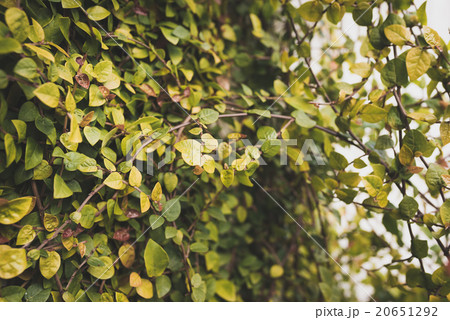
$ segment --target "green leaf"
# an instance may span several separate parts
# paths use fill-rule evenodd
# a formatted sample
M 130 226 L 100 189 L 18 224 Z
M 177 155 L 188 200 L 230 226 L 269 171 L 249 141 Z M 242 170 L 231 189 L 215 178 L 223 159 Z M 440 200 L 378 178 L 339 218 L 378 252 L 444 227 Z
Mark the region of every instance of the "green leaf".
M 154 230 L 158 228 L 163 225 L 165 221 L 164 217 L 156 214 L 152 214 L 149 218 L 150 227 Z
M 53 145 L 57 144 L 56 143 L 56 130 L 52 121 L 47 117 L 45 117 L 38 115 L 35 120 L 35 125 L 37 129 L 46 135 Z
M 418 19 L 421 24 L 425 26 L 426 24 L 427 26 L 427 15 L 426 11 L 427 1 L 426 1 L 418 8 L 417 13 Z
M 164 174 L 164 178 L 163 179 L 166 190 L 170 193 L 175 190 L 178 184 L 178 178 L 176 174 L 169 172 L 168 172 Z
M 404 144 L 408 146 L 412 151 L 415 157 L 422 155 L 429 157 L 433 152 L 435 148 L 434 144 L 428 141 L 424 134 L 418 130 L 415 129 L 407 131 L 407 132 L 403 140 Z
M 218 295 L 223 299 L 230 302 L 236 301 L 236 289 L 235 285 L 231 281 L 223 279 L 216 281 L 216 289 L 215 291 L 217 295 Z
M 29 286 L 27 290 L 25 295 L 26 301 L 31 302 L 43 302 L 47 301 L 48 297 L 50 296 L 51 288 L 43 289 L 41 284 L 37 283 L 33 283 L 33 284 Z
M 98 258 L 103 262 L 104 266 L 90 266 L 87 270 L 92 276 L 98 279 L 102 280 L 106 280 L 111 278 L 114 276 L 115 270 L 113 264 L 113 262 L 111 258 L 107 256 L 102 256 Z
M 198 115 L 199 118 L 198 118 L 200 122 L 206 125 L 211 124 L 217 121 L 219 116 L 219 114 L 216 110 L 207 108 L 205 108 L 200 111 Z
M 166 220 L 170 222 L 172 222 L 176 220 L 179 216 L 181 212 L 181 208 L 180 203 L 178 198 L 174 199 L 171 199 L 166 202 L 163 208 L 163 215 Z
M 206 299 L 206 292 L 207 290 L 206 285 L 204 281 L 202 281 L 200 285 L 198 287 L 194 287 L 192 290 L 192 292 L 191 297 L 194 302 L 204 302 Z
M 14 142 L 14 138 L 10 134 L 6 134 L 4 138 L 4 144 L 6 156 L 6 167 L 8 167 L 15 161 L 16 155 L 16 147 Z
M 144 254 L 144 258 L 146 270 L 149 277 L 161 276 L 167 267 L 169 263 L 169 257 L 164 249 L 157 243 L 153 239 L 149 239 L 145 248 Z
M 43 29 L 41 25 L 34 19 L 32 19 L 32 24 L 29 28 L 29 32 L 28 37 L 32 42 L 40 42 L 45 40 L 45 34 Z
M 370 123 L 376 123 L 381 121 L 385 119 L 387 115 L 388 111 L 384 109 L 377 106 L 373 104 L 367 104 L 362 108 L 360 112 L 361 118 L 363 120 Z
M 232 184 L 234 180 L 234 170 L 232 169 L 223 169 L 220 174 L 220 178 L 223 184 L 226 188 L 229 188 Z
M 59 103 L 60 93 L 58 87 L 53 83 L 48 82 L 40 86 L 32 92 L 36 95 L 37 99 L 38 98 L 46 105 L 52 108 L 54 108 L 58 107 Z
M 73 191 L 69 188 L 63 179 L 62 177 L 57 174 L 55 174 L 54 178 L 54 182 L 53 189 L 54 193 L 53 197 L 56 199 L 61 199 L 69 197 L 73 195 Z
M 0 89 L 4 89 L 8 86 L 9 78 L 8 80 L 8 75 L 2 70 L 0 70 Z M 0 53 L 1 55 L 1 51 Z
M 263 140 L 277 139 L 277 133 L 275 129 L 271 127 L 267 126 L 263 126 L 259 128 L 258 127 L 257 135 L 258 139 Z
M 169 277 L 165 275 L 163 275 L 156 278 L 156 290 L 158 298 L 162 298 L 163 297 L 168 293 L 170 292 L 172 284 L 171 285 L 171 281 Z
M 382 150 L 386 150 L 394 147 L 394 142 L 389 135 L 380 135 L 377 139 L 375 146 L 375 149 Z
M 110 12 L 104 8 L 100 6 L 95 6 L 88 8 L 86 11 L 88 15 L 88 18 L 95 21 L 99 21 L 104 19 L 108 17 L 110 14 Z
M 327 19 L 334 24 L 338 24 L 342 19 L 346 11 L 346 9 L 344 5 L 340 5 L 337 1 L 334 1 L 330 6 L 327 11 Z
M 372 6 L 370 3 L 366 2 L 359 2 L 352 12 L 352 15 L 353 19 L 358 25 L 363 26 L 368 26 L 372 25 L 373 12 L 372 11 Z
M 181 48 L 176 46 L 168 45 L 168 49 L 169 55 L 171 62 L 175 65 L 177 65 L 182 61 L 183 57 L 183 52 Z
M 307 116 L 303 111 L 299 110 L 296 110 L 291 113 L 291 115 L 295 118 L 295 122 L 301 127 L 307 128 L 311 128 L 315 126 L 316 124 L 316 122 Z
M 113 73 L 113 65 L 111 61 L 106 60 L 100 62 L 96 64 L 94 68 L 94 72 L 98 81 L 104 83 L 102 82 L 107 82 L 111 77 Z
M 29 24 L 28 19 L 26 14 L 23 10 L 13 7 L 6 10 L 5 15 L 5 19 L 6 23 L 13 34 L 14 38 L 21 42 L 25 41 L 28 37 Z
M 25 122 L 21 120 L 16 119 L 12 119 L 14 120 L 11 120 L 17 132 L 18 138 L 18 142 L 22 142 L 25 138 L 26 136 L 26 132 L 27 126 Z
M 117 190 L 121 190 L 125 188 L 126 186 L 121 175 L 117 172 L 113 172 L 104 180 L 104 184 L 113 189 Z
M 3 287 L 1 292 L 2 296 L 6 301 L 11 302 L 21 302 L 24 295 L 25 295 L 26 289 L 19 286 L 6 286 L 8 287 Z
M 428 254 L 428 244 L 426 240 L 412 239 L 411 251 L 413 255 L 414 256 L 420 259 L 426 258 Z
M 419 208 L 418 204 L 414 198 L 408 196 L 404 196 L 404 197 L 400 203 L 399 206 L 400 213 L 410 218 L 414 217 Z
M 39 76 L 38 72 L 37 71 L 38 68 L 34 60 L 30 58 L 22 58 L 22 59 L 18 61 L 18 62 L 14 68 L 14 72 L 18 75 L 28 79 L 33 79 Z
M 381 77 L 383 84 L 388 87 L 392 87 L 398 85 L 402 86 L 406 86 L 408 83 L 407 70 L 405 61 L 401 57 L 390 60 L 387 63 L 381 71 Z
M 46 251 L 47 255 L 47 257 L 42 257 L 41 255 L 39 262 L 39 268 L 42 275 L 47 279 L 49 279 L 53 277 L 57 272 L 61 264 L 61 258 L 59 254 L 55 251 Z
M 447 230 L 450 226 L 450 199 L 447 199 L 442 205 L 440 208 L 440 216 L 441 220 Z
M 91 84 L 89 88 L 89 106 L 96 107 L 101 106 L 106 103 L 106 100 L 100 90 L 98 86 L 94 84 Z
M 94 146 L 100 139 L 101 135 L 101 131 L 97 128 L 95 127 L 85 126 L 83 130 L 84 135 L 85 137 L 92 146 Z
M 332 151 L 330 154 L 329 159 L 329 163 L 332 168 L 336 170 L 342 170 L 346 168 L 348 166 L 348 162 L 346 158 L 342 155 L 336 152 Z
M 21 274 L 27 267 L 27 263 L 26 250 L 24 249 L 14 249 L 6 245 L 0 245 L 0 279 L 10 279 L 15 277 Z
M 431 193 L 436 194 L 439 192 L 440 188 L 444 187 L 445 183 L 441 175 L 448 174 L 447 170 L 446 170 L 439 165 L 434 163 L 433 163 L 429 165 L 429 166 L 425 176 L 425 181 Z
M 190 39 L 190 34 L 189 30 L 188 30 L 181 25 L 179 25 L 172 31 L 172 35 L 183 40 L 187 40 Z
M 81 216 L 79 222 L 82 227 L 86 229 L 89 229 L 93 227 L 96 213 L 97 212 L 96 208 L 91 205 L 86 205 L 82 208 L 81 212 Z
M 73 84 L 73 77 L 72 73 L 68 67 L 61 65 L 57 65 L 57 72 L 59 77 L 64 80 L 70 83 L 71 84 Z M 69 92 L 68 94 L 70 95 L 71 93 Z
M 367 192 L 371 197 L 375 197 L 381 189 L 383 185 L 383 182 L 381 178 L 375 175 L 369 175 L 363 178 L 363 183 L 365 188 Z
M 90 266 L 97 267 L 101 267 L 105 266 L 105 263 L 100 259 L 96 257 L 92 256 L 87 260 L 87 264 Z
M 416 47 L 409 50 L 406 57 L 406 65 L 409 77 L 411 81 L 414 81 L 427 72 L 431 64 L 431 58 L 429 54 L 425 51 Z
M 208 251 L 208 247 L 205 243 L 199 242 L 195 242 L 191 244 L 191 248 L 190 246 L 192 252 L 203 253 L 209 252 Z
M 21 220 L 25 216 L 29 214 L 33 210 L 36 201 L 35 197 L 20 197 L 22 198 L 17 198 L 10 201 L 0 198 L 0 224 L 9 225 L 17 222 Z
M 323 8 L 322 4 L 318 1 L 310 1 L 303 4 L 299 7 L 299 13 L 302 18 L 308 21 L 315 22 L 319 21 L 322 17 L 323 13 Z
M 401 25 L 395 24 L 386 27 L 384 30 L 385 35 L 389 41 L 390 41 L 395 45 L 402 46 L 408 42 L 410 41 L 411 36 L 411 32 L 405 27 Z
M 43 150 L 41 146 L 31 137 L 28 137 L 27 140 L 25 154 L 25 170 L 29 170 L 34 168 L 35 167 L 40 164 L 43 159 Z
M 6 54 L 14 52 L 16 52 L 18 53 L 22 51 L 22 47 L 20 43 L 16 39 L 10 38 L 3 38 L 5 39 L 0 39 L 0 54 Z

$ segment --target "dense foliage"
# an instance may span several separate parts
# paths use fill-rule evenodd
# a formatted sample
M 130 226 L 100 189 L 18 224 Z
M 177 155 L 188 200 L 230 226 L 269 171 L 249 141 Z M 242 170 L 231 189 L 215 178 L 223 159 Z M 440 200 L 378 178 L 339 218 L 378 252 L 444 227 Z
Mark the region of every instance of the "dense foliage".
M 298 9 L 287 1 L 187 0 L 23 0 L 2 0 L 0 28 L 0 299 L 4 301 L 270 301 L 331 301 L 363 299 L 448 301 L 450 292 L 448 230 L 450 225 L 449 174 L 442 147 L 450 141 L 450 124 L 447 120 L 450 85 L 448 48 L 435 31 L 427 26 L 426 3 L 418 8 L 411 0 L 304 0 Z M 355 42 L 337 27 L 344 17 L 368 32 Z M 301 148 L 309 138 L 325 160 L 323 164 Z M 342 79 L 350 72 L 360 79 L 353 84 Z M 375 222 L 381 225 L 370 230 L 359 225 Z M 287 139 L 297 139 L 296 145 L 281 146 Z M 284 166 L 279 154 L 287 153 L 289 163 Z M 435 126 L 440 127 L 441 137 L 431 134 Z M 374 269 L 387 256 L 387 263 Z

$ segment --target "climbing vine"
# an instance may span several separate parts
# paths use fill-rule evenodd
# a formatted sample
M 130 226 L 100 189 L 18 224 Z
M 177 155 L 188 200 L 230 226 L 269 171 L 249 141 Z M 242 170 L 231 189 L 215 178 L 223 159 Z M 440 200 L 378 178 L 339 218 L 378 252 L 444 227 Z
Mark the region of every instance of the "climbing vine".
M 304 0 L 298 5 L 289 1 L 175 0 L 38 0 L 1 0 L 0 17 L 0 301 L 336 301 L 361 299 L 383 301 L 448 301 L 450 296 L 450 258 L 448 238 L 450 223 L 449 176 L 446 147 L 450 140 L 448 101 L 450 89 L 449 56 L 446 43 L 427 23 L 426 2 L 419 7 L 412 0 Z M 364 32 L 355 41 L 340 25 L 344 18 Z

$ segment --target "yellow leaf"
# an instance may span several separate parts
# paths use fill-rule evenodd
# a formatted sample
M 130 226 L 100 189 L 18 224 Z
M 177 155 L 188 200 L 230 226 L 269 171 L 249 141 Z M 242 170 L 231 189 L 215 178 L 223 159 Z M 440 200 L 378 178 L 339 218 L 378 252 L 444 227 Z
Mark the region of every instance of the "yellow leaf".
M 137 291 L 138 295 L 145 299 L 151 299 L 153 296 L 153 285 L 149 280 L 145 279 L 141 279 L 141 284 L 140 286 L 136 288 L 136 293 Z
M 44 216 L 44 226 L 47 231 L 51 232 L 55 230 L 58 226 L 59 224 L 59 220 L 57 216 L 45 213 Z
M 161 201 L 162 197 L 162 188 L 160 183 L 158 182 L 157 182 L 152 191 L 151 196 L 152 200 L 156 202 L 157 202 Z
M 273 278 L 278 278 L 280 277 L 284 274 L 284 270 L 282 266 L 278 265 L 272 265 L 270 269 L 270 276 Z
M 442 142 L 444 146 L 450 142 L 450 122 L 442 122 L 440 126 L 440 133 Z
M 412 151 L 407 145 L 403 145 L 401 149 L 400 148 L 399 159 L 400 163 L 405 166 L 409 166 L 412 164 L 414 157 L 414 155 Z
M 134 247 L 129 244 L 123 244 L 119 249 L 119 254 L 120 260 L 124 266 L 124 267 L 129 268 L 133 265 L 135 258 L 135 251 Z
M 140 195 L 140 202 L 141 212 L 144 213 L 150 209 L 150 201 L 148 197 L 145 193 L 141 192 Z
M 16 246 L 17 245 L 24 245 L 30 242 L 35 238 L 36 234 L 35 230 L 34 229 L 31 225 L 24 225 L 20 230 L 17 236 Z
M 82 142 L 82 138 L 80 130 L 75 115 L 72 114 L 70 117 L 71 119 L 70 129 L 69 138 L 69 142 L 72 143 L 80 143 Z
M 7 245 L 0 245 L 0 279 L 10 279 L 15 277 L 21 274 L 27 267 L 27 263 L 26 250 L 24 249 L 18 249 L 12 248 Z
M 137 287 L 141 286 L 142 282 L 141 278 L 138 273 L 134 272 L 133 271 L 130 275 L 130 286 L 133 287 Z
M 75 111 L 76 107 L 76 103 L 73 96 L 71 92 L 69 91 L 66 96 L 65 103 L 65 107 L 68 112 L 72 112 Z
M 73 236 L 71 236 L 67 238 L 62 238 L 62 243 L 66 250 L 70 251 L 73 248 L 74 240 Z
M 45 60 L 49 65 L 49 61 L 55 63 L 55 59 L 52 53 L 48 51 L 31 44 L 26 43 L 25 46 L 36 53 L 41 60 Z
M 138 187 L 141 185 L 142 177 L 142 175 L 138 169 L 134 166 L 133 166 L 129 174 L 129 183 L 131 186 Z
M 116 190 L 121 190 L 125 188 L 126 187 L 125 183 L 124 183 L 121 175 L 117 172 L 112 172 L 104 181 L 104 183 L 109 187 Z
M 221 171 L 220 178 L 223 184 L 226 188 L 230 187 L 234 180 L 234 170 L 230 169 L 225 169 Z
M 33 210 L 36 201 L 35 197 L 23 197 L 21 198 L 17 198 L 10 201 L 0 198 L 0 224 L 8 225 L 15 223 L 19 221 Z
M 90 266 L 87 271 L 93 276 L 99 279 L 104 280 L 112 278 L 114 276 L 115 270 L 113 265 L 113 261 L 110 257 L 106 256 L 102 256 L 98 258 L 103 262 L 104 266 Z
M 48 255 L 46 258 L 41 256 L 39 262 L 39 268 L 42 275 L 47 279 L 49 279 L 53 277 L 57 272 L 61 264 L 61 259 L 59 254 L 55 251 L 46 251 Z
M 399 46 L 403 46 L 405 44 L 410 40 L 411 36 L 411 34 L 409 30 L 405 27 L 401 25 L 395 24 L 387 26 L 384 30 L 384 32 L 388 40 L 394 44 Z
M 414 81 L 427 72 L 431 64 L 431 58 L 427 51 L 421 49 L 421 48 L 416 47 L 409 50 L 406 57 L 406 63 L 407 71 L 411 81 Z
M 203 162 L 203 168 L 206 172 L 211 174 L 214 173 L 215 169 L 215 162 L 213 158 L 211 156 L 207 155 L 203 155 L 202 158 L 203 156 L 205 160 Z
M 85 255 L 86 251 L 86 245 L 83 243 L 79 243 L 78 246 L 77 245 L 80 255 L 80 256 L 82 259 Z

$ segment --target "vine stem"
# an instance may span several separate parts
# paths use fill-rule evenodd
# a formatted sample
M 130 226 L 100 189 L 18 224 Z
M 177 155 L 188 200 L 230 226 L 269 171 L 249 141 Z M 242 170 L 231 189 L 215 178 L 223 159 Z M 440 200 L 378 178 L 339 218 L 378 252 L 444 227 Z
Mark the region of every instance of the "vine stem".
M 44 248 L 47 243 L 56 238 L 71 221 L 69 217 L 61 226 L 60 226 L 56 229 L 51 237 L 43 241 L 39 247 L 38 246 L 37 250 Z M 83 208 L 90 200 L 93 196 L 99 192 L 105 185 L 106 184 L 102 183 L 93 190 L 91 192 L 88 196 L 79 207 L 76 211 L 76 212 L 80 212 Z

